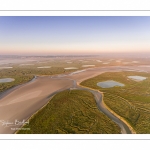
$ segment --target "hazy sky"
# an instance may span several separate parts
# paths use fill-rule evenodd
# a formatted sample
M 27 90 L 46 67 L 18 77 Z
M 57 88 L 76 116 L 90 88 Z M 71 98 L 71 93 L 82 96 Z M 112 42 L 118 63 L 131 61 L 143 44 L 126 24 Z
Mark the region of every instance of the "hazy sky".
M 105 52 L 150 52 L 150 17 L 88 17 L 84 17 L 80 16 L 76 17 L 51 17 L 53 16 L 47 17 L 31 17 L 33 16 L 25 17 L 4 17 L 0 16 L 0 54 L 36 54 L 40 55 L 45 54 L 91 54 L 95 54 Z

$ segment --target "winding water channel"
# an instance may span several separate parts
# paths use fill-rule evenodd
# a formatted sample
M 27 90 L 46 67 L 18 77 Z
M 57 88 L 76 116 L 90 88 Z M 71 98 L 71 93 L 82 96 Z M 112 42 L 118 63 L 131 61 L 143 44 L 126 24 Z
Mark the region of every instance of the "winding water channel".
M 102 112 L 113 121 L 117 124 L 118 124 L 121 129 L 121 133 L 124 134 L 132 134 L 132 133 L 128 126 L 121 120 L 116 116 L 114 115 L 107 109 L 105 104 L 103 100 L 102 94 L 98 91 L 93 89 L 94 90 L 78 85 L 77 84 L 76 80 L 71 79 L 67 78 L 65 79 L 72 80 L 73 84 L 71 88 L 69 89 L 71 90 L 76 89 L 80 90 L 84 90 L 92 93 L 93 94 L 97 104 L 98 109 Z M 58 80 L 56 79 L 61 79 L 61 77 L 59 76 L 55 77 L 53 77 L 51 78 Z
M 30 82 L 27 83 L 20 86 L 17 86 L 0 94 L 0 133 L 6 134 L 9 133 L 14 133 L 17 131 L 13 128 L 18 128 L 22 126 L 23 125 L 16 125 L 14 124 L 15 120 L 19 120 L 20 121 L 24 120 L 28 120 L 31 116 L 44 106 L 45 104 L 49 102 L 50 98 L 54 95 L 64 90 L 71 89 L 73 89 L 86 90 L 90 92 L 94 95 L 97 105 L 98 109 L 106 115 L 113 121 L 119 125 L 121 129 L 121 133 L 126 134 L 130 134 L 132 133 L 128 125 L 117 116 L 112 113 L 107 107 L 103 101 L 102 96 L 102 94 L 98 91 L 84 87 L 83 87 L 76 83 L 79 83 L 89 78 L 91 78 L 105 72 L 109 72 L 124 71 L 130 69 L 135 69 L 135 65 L 134 67 L 117 67 L 111 66 L 113 67 L 93 68 L 87 69 L 83 71 L 78 71 L 73 73 L 63 74 L 52 76 L 39 76 L 35 78 Z M 136 70 L 145 69 L 140 67 L 140 69 L 136 66 Z M 148 66 L 146 71 L 149 71 Z

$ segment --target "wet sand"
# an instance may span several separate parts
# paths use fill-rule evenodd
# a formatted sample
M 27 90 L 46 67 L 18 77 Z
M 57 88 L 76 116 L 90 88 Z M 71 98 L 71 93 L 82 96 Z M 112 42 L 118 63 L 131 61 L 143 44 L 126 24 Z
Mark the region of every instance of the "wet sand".
M 64 80 L 58 80 L 52 79 L 49 77 L 39 77 L 34 81 L 29 83 L 18 89 L 16 89 L 10 93 L 8 94 L 0 100 L 0 120 L 8 121 L 10 122 L 14 122 L 17 118 L 17 120 L 21 121 L 24 119 L 26 120 L 33 114 L 38 110 L 45 104 L 48 102 L 51 95 L 53 93 L 59 90 L 64 88 L 64 89 L 68 88 L 72 85 L 72 81 L 70 80 L 62 79 Z M 7 127 L 3 126 L 0 123 L 0 133 L 13 133 L 16 131 L 12 130 L 11 131 L 11 127 Z
M 72 80 L 76 80 L 79 83 L 86 79 L 93 77 L 100 74 L 104 72 L 113 72 L 125 70 L 130 69 L 135 69 L 135 67 L 118 67 L 120 66 L 115 67 L 111 66 L 113 67 L 98 68 L 86 69 L 86 71 L 80 72 L 73 74 L 63 75 L 63 74 L 58 77 L 53 76 L 48 76 L 38 77 L 33 81 L 26 84 L 18 88 L 15 88 L 9 92 L 5 92 L 7 93 L 0 99 L 0 121 L 5 121 L 14 122 L 16 119 L 22 121 L 22 120 L 26 120 L 43 106 L 47 103 L 52 95 L 60 91 L 61 90 L 70 89 L 68 88 L 74 87 L 74 81 Z M 12 128 L 11 126 L 7 127 L 6 127 L 0 123 L 0 133 L 12 133 L 17 132 L 11 129 Z M 145 68 L 137 67 L 136 67 L 138 70 L 143 69 Z M 146 67 L 146 71 L 150 71 L 150 68 Z M 14 126 L 17 127 L 21 127 L 19 126 Z

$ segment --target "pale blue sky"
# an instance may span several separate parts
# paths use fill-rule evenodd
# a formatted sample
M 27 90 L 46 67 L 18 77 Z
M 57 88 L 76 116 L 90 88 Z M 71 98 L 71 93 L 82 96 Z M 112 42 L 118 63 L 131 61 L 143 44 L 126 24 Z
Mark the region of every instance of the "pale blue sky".
M 99 16 L 93 17 L 83 16 L 85 17 L 80 16 L 74 17 L 75 16 L 67 17 L 51 16 L 45 17 L 41 16 L 41 17 L 35 16 L 37 17 L 28 16 L 30 17 L 4 17 L 0 16 L 0 54 L 67 54 L 76 54 L 80 53 L 89 54 L 95 54 L 105 52 L 150 52 L 150 17 L 106 17 Z

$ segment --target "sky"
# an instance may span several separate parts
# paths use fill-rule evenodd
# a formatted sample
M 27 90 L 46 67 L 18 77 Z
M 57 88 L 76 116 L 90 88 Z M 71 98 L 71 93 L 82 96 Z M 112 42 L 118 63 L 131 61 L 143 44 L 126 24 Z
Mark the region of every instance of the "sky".
M 91 54 L 110 53 L 114 53 L 118 52 L 121 53 L 130 52 L 134 53 L 145 52 L 150 52 L 150 17 L 146 16 L 132 16 L 96 16 L 35 16 L 0 16 L 0 55 L 11 55 L 15 54 L 22 55 L 42 55 L 65 54 Z

